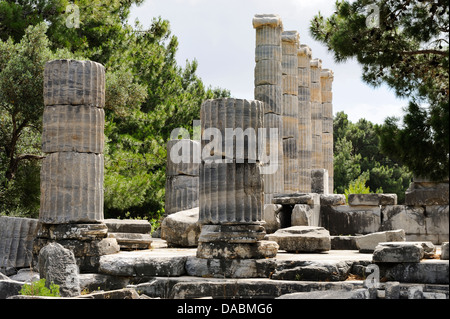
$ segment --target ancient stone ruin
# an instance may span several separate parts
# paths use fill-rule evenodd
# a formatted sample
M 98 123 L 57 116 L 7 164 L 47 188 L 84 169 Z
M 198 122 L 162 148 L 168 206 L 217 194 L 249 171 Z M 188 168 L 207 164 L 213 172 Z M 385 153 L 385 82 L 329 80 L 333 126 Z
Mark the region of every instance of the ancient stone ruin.
M 273 14 L 257 14 L 252 21 L 256 34 L 254 100 L 232 98 L 203 101 L 200 118 L 200 137 L 192 139 L 177 132 L 167 144 L 166 191 L 166 214 L 162 220 L 159 239 L 147 221 L 104 220 L 103 215 L 104 67 L 96 62 L 67 60 L 50 61 L 46 66 L 44 80 L 43 150 L 46 154 L 41 173 L 41 208 L 39 220 L 5 217 L 0 217 L 0 289 L 0 298 L 26 298 L 17 294 L 24 283 L 40 277 L 58 282 L 66 295 L 78 298 L 164 298 L 179 299 L 202 298 L 284 298 L 423 299 L 448 298 L 449 180 L 438 183 L 416 178 L 407 191 L 405 205 L 397 205 L 397 194 L 350 194 L 347 201 L 344 194 L 333 194 L 333 108 L 332 95 L 333 71 L 324 68 L 297 31 L 285 31 L 280 16 Z M 82 290 L 99 290 L 105 291 L 80 296 Z

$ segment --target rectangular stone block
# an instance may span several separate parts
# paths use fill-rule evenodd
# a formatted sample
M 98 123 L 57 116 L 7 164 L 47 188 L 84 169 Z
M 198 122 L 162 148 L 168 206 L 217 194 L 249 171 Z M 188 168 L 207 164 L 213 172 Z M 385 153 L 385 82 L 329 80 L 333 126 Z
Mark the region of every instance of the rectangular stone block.
M 449 182 L 443 183 L 412 182 L 409 187 L 405 194 L 405 205 L 414 205 L 418 206 L 425 205 L 449 205 Z
M 99 154 L 103 153 L 104 145 L 104 134 L 105 114 L 103 109 L 84 105 L 53 105 L 44 108 L 43 121 L 42 146 L 42 151 L 46 153 L 61 152 L 72 152 L 70 151 L 89 153 L 95 153 Z
M 383 221 L 380 230 L 387 230 L 404 229 L 406 236 L 406 240 L 419 240 L 427 235 L 426 220 L 425 211 L 423 207 L 416 206 L 396 205 L 381 206 L 382 219 Z
M 42 161 L 41 176 L 41 199 L 39 220 L 44 223 L 52 224 L 67 223 L 98 222 L 103 220 L 103 207 L 104 197 L 103 192 L 104 160 L 103 155 L 91 153 L 60 152 L 50 154 Z
M 397 205 L 397 194 L 380 194 L 348 194 L 348 204 L 351 206 L 355 206 L 364 205 L 368 206 L 391 205 Z
M 348 235 L 367 234 L 376 232 L 380 230 L 381 222 L 381 210 L 379 207 L 369 206 L 364 206 L 354 207 L 346 205 L 340 205 L 338 206 L 321 206 L 321 218 L 322 226 L 329 230 L 331 235 L 335 236 L 342 235 Z
M 282 75 L 289 75 L 294 77 L 297 78 L 298 74 L 298 63 L 297 56 L 295 55 L 283 55 L 282 60 Z

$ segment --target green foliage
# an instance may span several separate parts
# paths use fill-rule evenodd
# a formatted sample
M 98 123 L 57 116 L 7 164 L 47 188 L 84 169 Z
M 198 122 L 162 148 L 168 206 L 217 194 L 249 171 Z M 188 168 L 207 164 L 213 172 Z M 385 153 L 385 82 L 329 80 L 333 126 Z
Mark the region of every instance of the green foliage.
M 376 129 L 381 137 L 380 150 L 406 166 L 416 175 L 437 180 L 449 177 L 449 47 L 448 43 L 449 29 L 449 10 L 448 1 L 444 0 L 427 1 L 397 0 L 360 0 L 352 1 L 338 0 L 335 5 L 336 11 L 328 18 L 323 17 L 320 13 L 313 18 L 310 24 L 310 32 L 315 39 L 325 44 L 334 55 L 335 61 L 342 62 L 354 58 L 363 66 L 362 80 L 375 87 L 383 83 L 392 88 L 397 95 L 410 100 L 402 124 L 399 119 L 387 118 L 384 125 Z M 379 11 L 379 24 L 375 27 L 366 23 L 368 16 L 375 13 L 366 11 L 369 5 L 374 5 Z
M 344 192 L 346 199 L 347 203 L 348 201 L 348 195 L 351 194 L 368 194 L 370 193 L 370 189 L 366 185 L 367 180 L 368 182 L 368 172 L 365 172 L 365 173 L 361 175 L 356 179 L 350 182 L 350 183 L 347 189 L 346 188 Z
M 46 284 L 46 280 L 47 279 L 43 278 L 30 284 L 27 284 L 29 283 L 24 284 L 19 292 L 20 295 L 37 296 L 39 296 L 60 297 L 60 289 L 59 285 L 52 283 L 47 287 Z
M 58 58 L 71 58 L 101 62 L 106 67 L 105 136 L 105 217 L 110 218 L 122 217 L 141 218 L 157 221 L 164 212 L 166 147 L 172 128 L 183 127 L 192 133 L 192 121 L 200 118 L 200 106 L 205 99 L 230 96 L 229 92 L 223 89 L 206 87 L 196 73 L 197 61 L 187 61 L 185 68 L 178 67 L 175 57 L 179 41 L 171 32 L 169 22 L 159 17 L 153 19 L 149 29 L 144 29 L 138 21 L 132 26 L 126 23 L 132 4 L 139 5 L 143 0 L 122 1 L 118 0 L 79 0 L 74 2 L 79 8 L 80 28 L 68 28 L 66 22 L 72 13 L 65 7 L 72 2 L 65 0 L 25 0 L 21 1 L 1 1 L 0 6 L 0 148 L 7 151 L 0 153 L 0 211 L 4 214 L 16 214 L 36 217 L 39 205 L 38 173 L 42 156 L 40 149 L 41 124 L 43 111 L 42 80 L 44 66 L 47 61 Z M 30 178 L 21 180 L 29 174 Z
M 353 123 L 348 120 L 348 116 L 343 112 L 338 112 L 334 119 L 334 184 L 335 192 L 340 194 L 345 193 L 349 188 L 358 186 L 362 190 L 361 184 L 365 186 L 372 192 L 380 192 L 393 193 L 397 194 L 398 202 L 403 202 L 405 196 L 405 192 L 411 181 L 412 175 L 406 167 L 380 152 L 380 140 L 377 133 L 378 126 L 364 119 L 359 120 L 357 123 Z

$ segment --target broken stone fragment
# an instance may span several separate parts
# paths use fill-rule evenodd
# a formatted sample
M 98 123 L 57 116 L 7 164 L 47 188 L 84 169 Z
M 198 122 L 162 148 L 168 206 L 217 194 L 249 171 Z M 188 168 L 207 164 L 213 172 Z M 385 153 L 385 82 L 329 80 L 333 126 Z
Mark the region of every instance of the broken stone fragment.
M 62 297 L 71 297 L 80 295 L 81 291 L 80 289 L 79 272 L 75 257 L 72 251 L 63 247 L 63 246 L 57 243 L 50 243 L 42 248 L 39 253 L 39 270 L 40 278 L 44 278 L 46 281 L 45 285 L 48 289 L 51 284 L 59 285 L 60 293 Z
M 331 250 L 331 241 L 329 231 L 322 227 L 308 226 L 293 226 L 287 228 L 279 229 L 274 233 L 267 236 L 268 240 L 277 242 L 280 250 L 285 250 L 289 252 L 319 252 Z
M 417 263 L 427 255 L 429 256 L 434 254 L 435 250 L 435 246 L 430 242 L 382 242 L 377 245 L 373 253 L 373 262 L 401 263 L 409 262 L 412 263 Z
M 198 238 L 202 227 L 198 221 L 199 217 L 199 207 L 194 208 L 174 213 L 164 218 L 161 224 L 161 238 L 167 241 L 168 247 L 197 247 L 198 243 Z

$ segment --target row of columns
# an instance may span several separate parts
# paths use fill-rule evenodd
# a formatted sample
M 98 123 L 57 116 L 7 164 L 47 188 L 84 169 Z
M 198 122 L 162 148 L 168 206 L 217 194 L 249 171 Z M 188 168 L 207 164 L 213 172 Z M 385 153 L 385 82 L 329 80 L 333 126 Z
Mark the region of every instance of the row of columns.
M 265 176 L 264 191 L 264 204 L 270 204 L 275 194 L 300 192 L 305 193 L 318 191 L 312 176 L 320 172 L 326 180 L 320 192 L 333 193 L 333 120 L 332 93 L 333 71 L 322 68 L 322 61 L 318 58 L 313 59 L 311 50 L 306 44 L 300 44 L 298 31 L 283 31 L 283 25 L 279 16 L 272 14 L 254 15 L 253 26 L 256 30 L 255 99 L 263 101 L 267 104 L 264 118 L 266 127 L 279 129 L 281 142 L 279 169 L 276 174 Z

